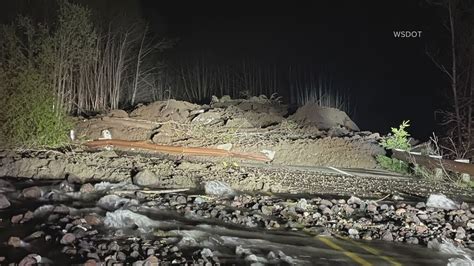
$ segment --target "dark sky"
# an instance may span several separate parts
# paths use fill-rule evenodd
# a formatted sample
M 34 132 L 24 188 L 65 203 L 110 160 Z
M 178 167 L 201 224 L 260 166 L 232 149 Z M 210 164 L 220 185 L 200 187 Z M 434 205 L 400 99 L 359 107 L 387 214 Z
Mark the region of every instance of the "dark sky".
M 326 69 L 339 85 L 350 89 L 351 96 L 357 107 L 355 120 L 361 128 L 386 133 L 391 126 L 397 126 L 403 119 L 411 119 L 414 137 L 427 138 L 435 128 L 433 111 L 445 101 L 438 93 L 448 85 L 441 72 L 437 70 L 425 53 L 427 45 L 439 45 L 447 33 L 443 31 L 442 20 L 433 7 L 426 5 L 425 0 L 359 1 L 339 1 L 335 0 L 317 1 L 196 1 L 175 0 L 171 1 L 153 0 L 78 0 L 106 15 L 116 14 L 129 17 L 141 17 L 148 21 L 157 36 L 177 37 L 180 41 L 168 53 L 176 55 L 211 54 L 223 60 L 239 58 L 252 58 L 259 61 L 286 64 L 303 63 Z M 52 0 L 10 0 L 3 3 L 0 13 L 3 22 L 18 10 L 31 9 L 31 5 L 38 5 L 34 12 L 45 15 L 49 13 L 47 6 Z M 393 36 L 394 30 L 422 30 L 422 38 L 398 39 Z
M 445 32 L 441 32 L 441 20 L 432 7 L 426 5 L 424 1 L 408 0 L 386 1 L 285 1 L 278 4 L 277 1 L 162 1 L 142 0 L 144 14 L 153 24 L 155 32 L 181 38 L 174 52 L 179 53 L 188 53 L 210 52 L 221 57 L 249 56 L 262 60 L 276 61 L 281 63 L 294 62 L 307 62 L 328 68 L 334 77 L 351 90 L 351 95 L 357 106 L 357 122 L 361 128 L 386 132 L 390 126 L 395 126 L 405 119 L 412 119 L 412 130 L 417 137 L 426 138 L 434 130 L 433 111 L 443 98 L 434 98 L 445 84 L 441 74 L 434 66 L 424 52 L 427 45 L 436 44 Z M 408 39 L 396 39 L 393 35 L 393 30 L 422 30 L 422 38 Z

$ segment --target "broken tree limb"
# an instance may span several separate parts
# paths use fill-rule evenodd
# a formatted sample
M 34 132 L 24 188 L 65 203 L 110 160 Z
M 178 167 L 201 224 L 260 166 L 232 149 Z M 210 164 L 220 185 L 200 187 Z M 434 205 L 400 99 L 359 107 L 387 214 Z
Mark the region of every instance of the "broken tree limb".
M 392 156 L 397 159 L 404 161 L 408 163 L 412 163 L 414 159 L 417 164 L 433 169 L 438 168 L 443 168 L 449 171 L 460 173 L 466 173 L 474 177 L 474 164 L 458 162 L 450 160 L 442 159 L 431 158 L 427 156 L 420 155 L 394 150 L 392 150 L 393 154 Z
M 188 147 L 152 144 L 146 141 L 132 141 L 117 139 L 104 139 L 102 140 L 95 140 L 87 142 L 83 144 L 89 148 L 94 149 L 109 146 L 124 148 L 129 148 L 140 149 L 159 152 L 171 154 L 176 154 L 191 155 L 202 156 L 225 157 L 233 157 L 264 162 L 271 161 L 269 158 L 262 154 L 258 154 L 239 152 L 235 152 L 212 148 L 202 148 Z

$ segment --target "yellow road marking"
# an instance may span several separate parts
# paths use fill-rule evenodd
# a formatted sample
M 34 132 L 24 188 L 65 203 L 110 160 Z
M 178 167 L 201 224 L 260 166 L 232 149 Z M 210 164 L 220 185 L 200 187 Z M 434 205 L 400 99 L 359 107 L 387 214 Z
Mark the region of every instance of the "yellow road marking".
M 343 248 L 328 238 L 320 237 L 316 237 L 316 238 L 331 248 L 335 250 L 341 251 L 343 254 L 359 264 L 363 266 L 372 266 L 372 264 L 366 260 L 359 256 L 355 253 L 348 251 Z
M 337 237 L 343 240 L 345 240 L 355 245 L 356 245 L 372 254 L 377 256 L 383 259 L 391 264 L 391 265 L 396 266 L 401 266 L 404 265 L 398 262 L 394 259 L 390 257 L 383 255 L 382 256 L 382 252 L 376 249 L 362 243 L 357 242 L 352 240 L 352 239 L 347 238 Z

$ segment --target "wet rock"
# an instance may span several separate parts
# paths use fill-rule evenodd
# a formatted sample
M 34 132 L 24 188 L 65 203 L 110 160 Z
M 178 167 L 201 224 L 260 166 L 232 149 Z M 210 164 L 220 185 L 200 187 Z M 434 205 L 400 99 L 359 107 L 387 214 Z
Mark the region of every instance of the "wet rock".
M 11 206 L 11 204 L 5 195 L 1 194 L 0 195 L 0 209 L 5 209 Z
M 426 204 L 423 202 L 418 202 L 415 207 L 415 208 L 419 209 L 426 208 Z
M 267 206 L 265 205 L 261 207 L 262 214 L 266 215 L 268 216 L 273 214 L 273 207 L 271 206 Z
M 328 207 L 332 207 L 333 205 L 333 203 L 331 201 L 324 199 L 319 202 L 321 203 L 319 204 L 324 205 Z
M 359 235 L 359 231 L 356 229 L 351 228 L 351 229 L 348 230 L 349 235 L 353 236 L 358 235 Z
M 98 215 L 94 214 L 90 214 L 85 216 L 84 215 L 84 219 L 88 225 L 96 226 L 102 223 L 102 220 Z
M 367 211 L 374 213 L 378 212 L 377 211 L 377 206 L 372 204 L 369 204 L 367 207 Z
M 245 257 L 245 260 L 250 262 L 255 263 L 262 265 L 267 264 L 268 262 L 266 258 L 259 256 L 258 256 L 254 254 L 250 254 Z
M 126 228 L 138 226 L 140 228 L 145 230 L 149 230 L 155 227 L 158 227 L 161 223 L 158 221 L 151 220 L 151 219 L 144 215 L 138 214 L 133 212 L 129 210 L 117 210 L 113 212 L 107 212 L 104 222 L 105 225 L 112 228 Z
M 124 206 L 136 204 L 138 204 L 138 201 L 134 199 L 129 199 L 120 197 L 116 195 L 106 195 L 99 199 L 97 205 L 103 209 L 110 211 L 116 210 Z
M 353 214 L 355 210 L 351 207 L 347 205 L 346 204 L 343 208 L 346 214 L 349 216 Z
M 124 262 L 127 258 L 126 254 L 123 252 L 120 251 L 116 253 L 115 256 L 116 257 L 118 261 L 120 261 Z
M 113 251 L 119 251 L 120 249 L 120 248 L 119 244 L 115 241 L 114 241 L 110 243 L 109 244 L 107 247 L 108 250 Z
M 419 244 L 419 239 L 415 237 L 411 237 L 409 238 L 405 241 L 409 244 L 415 244 L 415 245 Z
M 213 252 L 209 249 L 207 248 L 203 248 L 205 249 L 202 249 L 200 253 L 203 258 L 210 258 L 214 256 Z
M 458 205 L 453 201 L 442 194 L 433 194 L 429 196 L 429 197 L 426 204 L 427 207 L 444 209 L 445 210 L 453 210 L 458 208 Z
M 66 234 L 61 238 L 60 243 L 64 245 L 68 245 L 73 243 L 76 239 L 76 236 L 75 235 L 71 233 L 68 233 Z
M 232 196 L 236 194 L 234 190 L 226 183 L 222 181 L 209 181 L 204 184 L 205 193 L 209 195 L 213 195 L 223 197 L 228 197 Z
M 8 245 L 16 248 L 21 247 L 24 245 L 22 240 L 19 237 L 11 236 L 8 241 Z
M 16 224 L 20 223 L 20 222 L 23 218 L 23 214 L 20 214 L 12 216 L 11 221 L 11 223 Z
M 73 192 L 74 190 L 74 186 L 71 184 L 66 180 L 62 181 L 59 185 L 59 189 L 65 192 Z
M 41 256 L 37 254 L 29 254 L 20 261 L 18 265 L 21 266 L 28 266 L 35 265 L 41 263 Z
M 464 228 L 462 227 L 458 227 L 456 231 L 455 239 L 456 237 L 456 239 L 460 239 L 461 240 L 466 238 L 466 232 Z
M 187 202 L 187 198 L 183 196 L 178 196 L 176 199 L 176 204 L 186 204 Z
M 33 233 L 25 238 L 25 241 L 31 241 L 31 240 L 40 238 L 44 236 L 46 234 L 42 231 L 37 231 Z
M 98 259 L 97 261 L 94 259 L 91 259 L 87 260 L 84 264 L 84 266 L 95 266 L 99 264 L 96 262 L 100 260 Z
M 252 254 L 252 251 L 251 253 L 250 249 L 243 248 L 243 247 L 239 245 L 240 246 L 236 246 L 235 253 L 236 255 L 240 256 Z
M 159 177 L 153 172 L 147 169 L 146 169 L 137 173 L 133 178 L 133 183 L 140 186 L 149 187 L 153 187 L 158 186 Z
M 393 241 L 394 239 L 392 233 L 388 230 L 384 232 L 382 236 L 382 240 L 389 241 Z
M 10 192 L 14 192 L 15 191 L 15 187 L 9 182 L 5 180 L 1 179 L 0 180 L 0 193 Z
M 354 196 L 352 196 L 347 200 L 347 204 L 351 205 L 354 204 L 360 205 L 362 202 L 362 200 L 361 199 Z
M 300 210 L 301 211 L 305 211 L 307 210 L 309 205 L 308 204 L 306 199 L 303 198 L 299 200 L 296 205 L 296 209 Z
M 143 265 L 150 266 L 154 265 L 158 265 L 159 261 L 160 262 L 158 258 L 156 256 L 152 255 L 148 257 L 145 261 Z
M 28 199 L 37 199 L 41 197 L 42 196 L 42 192 L 40 188 L 36 186 L 32 186 L 34 187 L 31 187 L 23 189 L 22 193 L 23 197 L 27 198 Z
M 63 205 L 61 206 L 57 206 L 53 209 L 53 213 L 62 214 L 62 215 L 66 215 L 70 213 L 70 211 L 69 207 Z
M 87 183 L 83 185 L 82 185 L 80 189 L 80 192 L 83 193 L 91 193 L 95 191 L 94 187 L 91 183 Z
M 470 220 L 468 221 L 466 227 L 467 225 L 467 229 L 472 230 L 474 230 L 474 220 Z

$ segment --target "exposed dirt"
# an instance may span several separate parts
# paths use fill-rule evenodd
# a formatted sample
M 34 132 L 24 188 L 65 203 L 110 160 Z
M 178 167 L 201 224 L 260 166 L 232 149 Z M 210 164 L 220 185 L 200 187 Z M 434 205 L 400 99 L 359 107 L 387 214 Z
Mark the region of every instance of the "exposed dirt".
M 283 165 L 303 165 L 360 168 L 372 169 L 376 167 L 374 155 L 385 153 L 377 144 L 378 137 L 370 132 L 358 132 L 358 128 L 344 112 L 331 108 L 323 108 L 313 105 L 304 106 L 289 118 L 284 118 L 288 113 L 288 107 L 275 101 L 260 97 L 254 97 L 248 100 L 216 99 L 211 104 L 202 106 L 173 100 L 152 103 L 146 106 L 140 106 L 129 114 L 130 118 L 126 118 L 124 111 L 115 110 L 109 115 L 79 122 L 76 129 L 80 140 L 100 138 L 102 130 L 108 129 L 114 138 L 129 140 L 149 140 L 153 143 L 194 147 L 216 147 L 223 144 L 231 145 L 233 150 L 257 152 L 268 150 L 275 152 L 274 164 Z
M 141 156 L 131 153 L 117 153 L 113 151 L 106 151 L 98 153 L 91 153 L 80 151 L 65 153 L 46 151 L 1 151 L 0 156 L 0 176 L 20 177 L 38 179 L 62 179 L 67 178 L 70 182 L 81 183 L 106 181 L 113 182 L 137 182 L 137 174 L 147 184 L 153 183 L 153 187 L 166 188 L 187 188 L 199 190 L 204 182 L 214 180 L 224 181 L 229 184 L 235 189 L 243 191 L 286 193 L 330 194 L 348 196 L 354 195 L 368 197 L 376 197 L 380 198 L 389 195 L 405 195 L 425 197 L 433 193 L 443 193 L 454 198 L 472 198 L 472 190 L 460 188 L 454 185 L 443 182 L 437 183 L 415 178 L 396 178 L 356 176 L 347 176 L 318 171 L 288 169 L 284 167 L 269 165 L 243 166 L 235 164 L 235 160 L 205 162 L 173 157 Z

